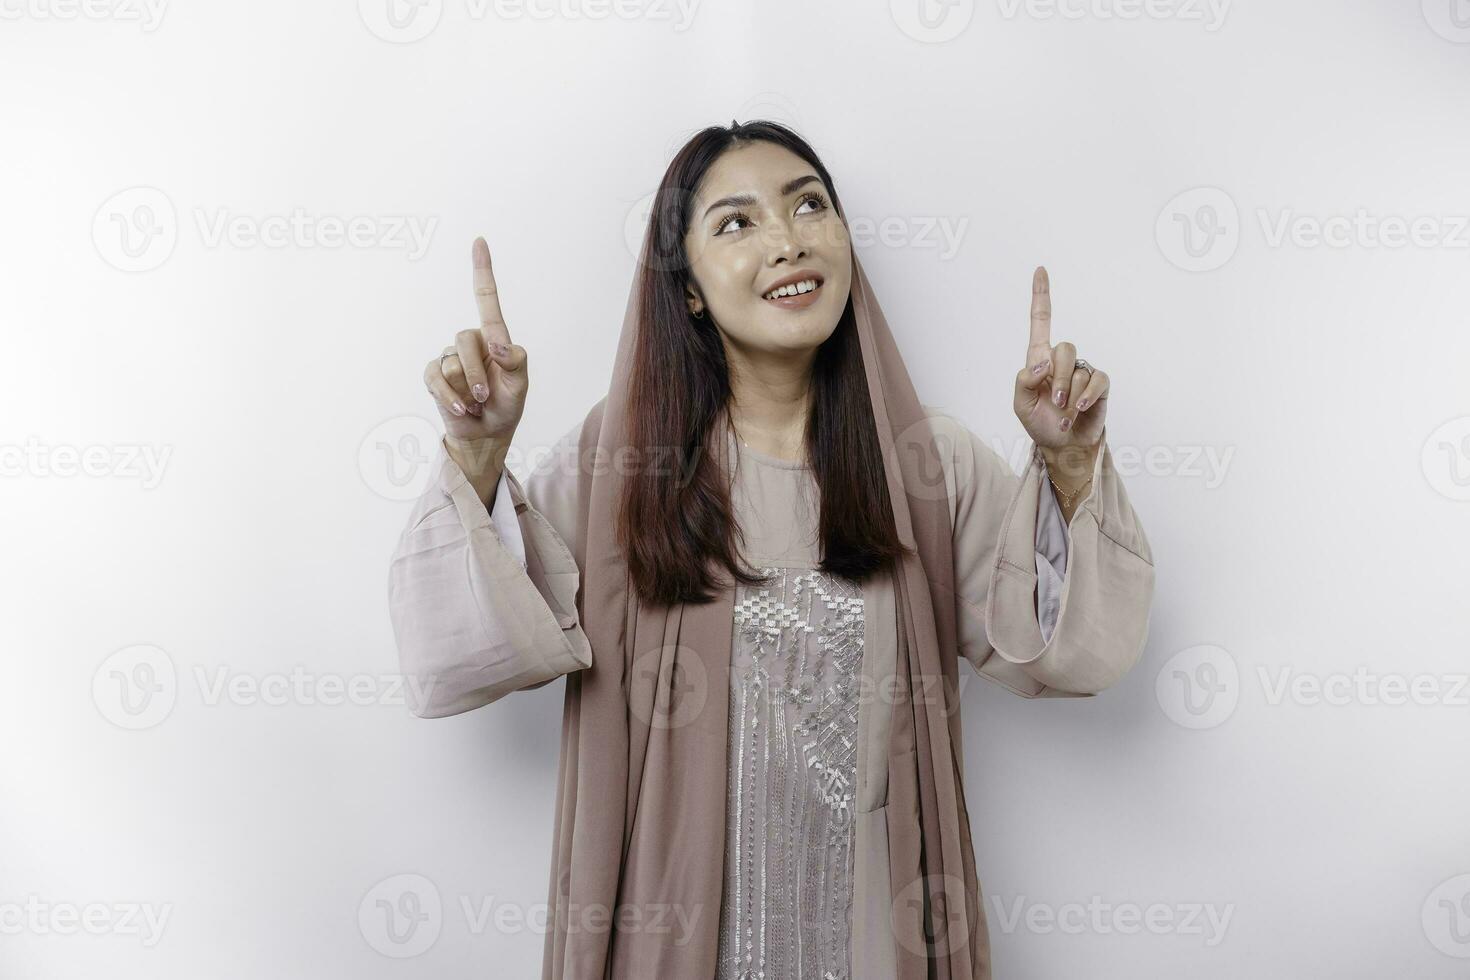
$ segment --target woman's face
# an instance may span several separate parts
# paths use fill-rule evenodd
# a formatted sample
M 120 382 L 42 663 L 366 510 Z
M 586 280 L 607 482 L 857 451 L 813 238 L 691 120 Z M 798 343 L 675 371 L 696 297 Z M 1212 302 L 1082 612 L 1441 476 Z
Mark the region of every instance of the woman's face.
M 696 195 L 685 246 L 692 280 L 686 298 L 691 312 L 702 311 L 715 322 L 727 342 L 745 355 L 811 353 L 834 332 L 848 300 L 852 267 L 851 246 L 846 227 L 831 203 L 831 194 L 809 164 L 783 147 L 761 140 L 726 152 L 710 167 Z M 767 298 L 772 288 L 793 277 L 819 282 L 818 288 L 806 294 Z

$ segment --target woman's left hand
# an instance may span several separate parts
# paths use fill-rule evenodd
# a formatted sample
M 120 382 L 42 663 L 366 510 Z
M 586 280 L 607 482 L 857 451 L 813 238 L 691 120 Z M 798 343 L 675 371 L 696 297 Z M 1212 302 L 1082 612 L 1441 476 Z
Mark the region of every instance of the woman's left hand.
M 1043 266 L 1034 272 L 1030 321 L 1030 336 L 1025 366 L 1016 376 L 1014 406 L 1018 418 L 1036 445 L 1043 450 L 1056 451 L 1075 447 L 1092 450 L 1100 443 L 1106 414 L 1109 377 L 1105 372 L 1089 365 L 1081 367 L 1074 344 L 1065 341 L 1053 346 L 1051 342 L 1051 306 L 1048 275 Z

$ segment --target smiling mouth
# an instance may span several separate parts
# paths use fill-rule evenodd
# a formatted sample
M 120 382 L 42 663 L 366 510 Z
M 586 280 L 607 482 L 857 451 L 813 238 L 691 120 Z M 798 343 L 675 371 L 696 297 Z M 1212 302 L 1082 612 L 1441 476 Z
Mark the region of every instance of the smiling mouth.
M 797 307 L 809 305 L 814 300 L 824 281 L 817 276 L 767 292 L 763 297 L 765 301 L 786 307 Z

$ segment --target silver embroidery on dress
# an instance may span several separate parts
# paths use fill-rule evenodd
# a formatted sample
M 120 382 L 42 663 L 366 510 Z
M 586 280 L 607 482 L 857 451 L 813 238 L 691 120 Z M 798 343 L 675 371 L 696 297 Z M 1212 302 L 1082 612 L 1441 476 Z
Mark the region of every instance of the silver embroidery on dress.
M 767 585 L 736 589 L 731 674 L 725 889 L 721 918 L 718 980 L 847 980 L 849 973 L 859 688 L 864 636 L 864 612 L 861 584 L 806 568 L 764 567 Z

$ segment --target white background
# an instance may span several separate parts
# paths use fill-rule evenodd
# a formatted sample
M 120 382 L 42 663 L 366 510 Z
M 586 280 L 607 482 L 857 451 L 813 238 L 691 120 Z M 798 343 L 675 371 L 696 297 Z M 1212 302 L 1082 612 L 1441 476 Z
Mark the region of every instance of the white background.
M 1091 703 L 1028 703 L 963 671 L 968 797 L 998 979 L 1470 976 L 1470 703 L 1464 609 L 1470 502 L 1470 201 L 1469 8 L 1461 0 L 1243 3 L 957 0 L 920 21 L 911 3 L 732 3 L 488 9 L 471 0 L 432 0 L 392 26 L 382 2 L 64 6 L 59 0 L 0 0 L 0 275 L 4 658 L 0 695 L 0 977 L 129 979 L 538 977 L 543 937 L 535 926 L 477 924 L 481 908 L 533 915 L 546 896 L 562 683 L 447 720 L 415 720 L 386 679 L 398 667 L 386 607 L 387 561 L 436 427 L 419 373 L 473 316 L 468 245 L 480 233 L 491 243 L 513 339 L 529 348 L 533 382 L 518 449 L 547 445 L 604 393 L 630 284 L 640 208 L 677 146 L 702 125 L 770 116 L 796 126 L 826 159 L 850 216 L 889 229 L 860 252 L 925 402 L 949 409 L 1014 460 L 1026 452 L 1009 387 L 1025 351 L 1030 270 L 1044 262 L 1054 282 L 1055 333 L 1113 376 L 1109 438 L 1157 557 L 1158 588 L 1144 659 L 1119 685 Z M 297 209 L 313 222 L 365 219 L 358 245 L 316 235 L 269 246 L 245 234 Z M 381 906 L 407 888 L 441 907 L 405 945 L 386 937 Z M 319 696 L 362 676 L 374 703 L 323 705 Z M 305 679 L 271 704 L 250 693 L 296 671 Z M 429 232 L 418 249 L 392 230 L 405 217 Z M 1335 246 L 1309 233 L 1350 218 Z M 1156 933 L 1128 917 L 1155 904 Z M 1419 218 L 1418 243 L 1389 240 Z

